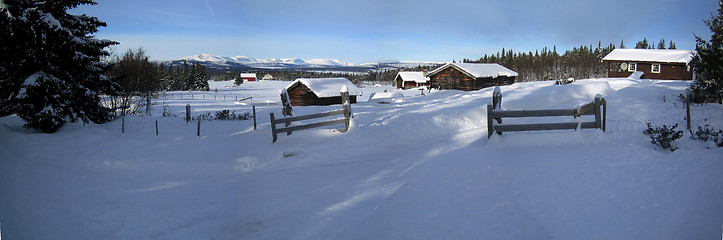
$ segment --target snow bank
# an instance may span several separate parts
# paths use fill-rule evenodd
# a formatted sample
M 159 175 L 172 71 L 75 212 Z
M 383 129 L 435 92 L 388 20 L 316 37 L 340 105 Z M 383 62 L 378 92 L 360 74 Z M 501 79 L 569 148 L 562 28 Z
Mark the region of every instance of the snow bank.
M 469 92 L 450 90 L 434 91 L 421 97 L 418 90 L 401 91 L 406 101 L 394 104 L 357 103 L 353 107 L 352 127 L 345 134 L 332 127 L 298 131 L 271 144 L 269 113 L 281 111 L 280 105 L 256 105 L 258 129 L 254 131 L 252 121 L 202 121 L 201 137 L 196 136 L 196 124 L 183 120 L 184 105 L 191 104 L 193 115 L 227 109 L 238 112 L 251 112 L 251 106 L 235 104 L 235 97 L 253 97 L 254 101 L 279 101 L 278 90 L 289 84 L 281 81 L 247 82 L 236 88 L 231 81 L 209 83 L 217 92 L 169 92 L 154 101 L 152 116 L 126 116 L 124 134 L 120 132 L 121 120 L 100 125 L 71 123 L 51 135 L 33 133 L 21 127 L 25 123 L 16 116 L 0 118 L 0 218 L 3 236 L 9 239 L 437 239 L 442 238 L 467 239 L 713 239 L 719 237 L 723 207 L 723 165 L 720 161 L 723 148 L 705 149 L 709 145 L 684 137 L 675 152 L 657 150 L 640 130 L 626 128 L 626 122 L 681 122 L 682 101 L 676 97 L 690 82 L 622 79 L 583 79 L 567 85 L 554 85 L 554 81 L 516 83 L 501 87 L 503 109 L 566 108 L 588 103 L 599 93 L 608 100 L 608 133 L 597 130 L 507 133 L 487 139 L 485 105 L 492 101 L 493 88 Z M 723 127 L 723 106 L 717 104 L 693 105 L 693 124 Z M 293 108 L 298 115 L 325 112 L 339 106 L 309 106 Z M 363 89 L 380 94 L 386 87 Z M 181 117 L 162 117 L 164 111 Z M 155 120 L 161 134 L 155 135 Z
M 400 92 L 382 92 L 378 93 L 372 93 L 369 98 L 368 102 L 383 103 L 396 103 L 403 102 L 404 100 L 404 95 Z

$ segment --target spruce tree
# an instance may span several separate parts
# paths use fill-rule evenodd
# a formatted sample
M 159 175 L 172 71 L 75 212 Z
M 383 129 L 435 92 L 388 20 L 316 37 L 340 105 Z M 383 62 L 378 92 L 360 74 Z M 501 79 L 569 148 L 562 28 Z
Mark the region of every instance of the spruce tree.
M 209 91 L 210 89 L 207 79 L 206 70 L 205 66 L 199 63 L 194 63 L 193 71 L 193 78 L 195 81 L 194 89 L 192 90 L 203 91 Z
M 0 42 L 0 108 L 5 113 L 15 113 L 26 122 L 25 127 L 48 133 L 54 132 L 68 121 L 77 121 L 101 123 L 111 120 L 110 109 L 101 105 L 99 94 L 114 94 L 118 87 L 103 74 L 108 65 L 101 60 L 110 54 L 104 48 L 118 43 L 108 40 L 98 40 L 91 35 L 106 24 L 95 17 L 68 14 L 67 10 L 84 4 L 95 5 L 93 0 L 55 0 L 51 1 L 17 0 L 1 0 L 0 5 Z
M 723 1 L 720 1 L 717 14 L 712 16 L 710 20 L 706 20 L 705 22 L 712 32 L 711 41 L 706 41 L 696 35 L 696 53 L 692 61 L 696 77 L 691 85 L 691 89 L 693 94 L 693 101 L 701 103 L 703 102 L 714 103 L 723 103 Z
M 657 49 L 666 49 L 665 46 L 665 40 L 663 37 L 659 42 L 657 46 Z

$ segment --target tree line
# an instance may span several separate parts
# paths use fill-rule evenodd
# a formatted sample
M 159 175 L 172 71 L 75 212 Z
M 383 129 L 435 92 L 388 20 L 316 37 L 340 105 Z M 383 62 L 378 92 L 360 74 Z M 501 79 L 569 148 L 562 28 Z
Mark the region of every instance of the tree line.
M 105 73 L 111 80 L 119 85 L 122 93 L 131 95 L 144 94 L 148 92 L 155 92 L 161 90 L 170 90 L 168 91 L 182 90 L 209 91 L 206 73 L 206 67 L 198 63 L 193 63 L 189 64 L 185 61 L 178 65 L 170 65 L 166 66 L 163 62 L 159 64 L 150 60 L 143 48 L 127 50 L 122 56 L 112 56 L 110 63 L 110 69 Z
M 589 78 L 603 78 L 607 76 L 607 65 L 601 62 L 602 58 L 615 49 L 617 48 L 613 43 L 603 46 L 599 41 L 597 47 L 581 45 L 570 50 L 566 50 L 563 54 L 558 53 L 556 46 L 551 49 L 545 47 L 541 50 L 522 52 L 515 52 L 511 49 L 507 50 L 503 49 L 495 54 L 485 55 L 477 60 L 463 59 L 463 62 L 478 63 L 497 63 L 519 73 L 516 81 L 520 82 L 563 79 L 572 77 L 576 79 Z M 636 48 L 647 49 L 653 49 L 653 44 L 648 42 L 647 37 L 636 43 Z M 665 49 L 666 41 L 662 38 L 658 44 L 658 49 Z M 675 42 L 670 41 L 668 49 L 676 49 Z M 625 48 L 625 43 L 621 41 L 619 48 Z

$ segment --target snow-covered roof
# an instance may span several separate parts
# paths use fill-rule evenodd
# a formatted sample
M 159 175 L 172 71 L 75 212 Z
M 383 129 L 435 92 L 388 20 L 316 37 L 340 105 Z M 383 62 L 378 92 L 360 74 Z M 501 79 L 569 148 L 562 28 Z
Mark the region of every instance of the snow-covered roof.
M 256 73 L 242 73 L 241 72 L 240 77 L 245 78 L 256 78 Z
M 417 83 L 426 83 L 430 79 L 424 75 L 424 72 L 417 72 L 405 71 L 401 71 L 399 72 L 398 73 L 397 78 L 401 77 L 403 82 L 404 81 L 413 81 Z
M 689 63 L 693 57 L 693 51 L 689 50 L 677 50 L 655 49 L 615 49 L 605 56 L 602 60 L 607 61 L 630 61 L 651 62 L 674 63 Z
M 358 88 L 349 80 L 345 78 L 299 78 L 286 87 L 287 90 L 289 90 L 299 83 L 304 84 L 320 98 L 327 97 L 336 97 L 340 96 L 340 91 L 345 85 L 348 89 L 350 95 L 358 96 L 362 94 L 362 91 Z
M 453 67 L 462 72 L 474 78 L 483 78 L 490 77 L 495 78 L 501 76 L 511 77 L 519 75 L 517 73 L 505 67 L 495 63 L 449 63 L 430 72 L 427 76 L 430 76 L 450 67 Z

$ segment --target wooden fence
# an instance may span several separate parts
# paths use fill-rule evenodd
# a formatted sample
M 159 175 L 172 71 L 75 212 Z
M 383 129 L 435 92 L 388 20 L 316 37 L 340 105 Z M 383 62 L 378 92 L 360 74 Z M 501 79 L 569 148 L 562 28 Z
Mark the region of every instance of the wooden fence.
M 348 131 L 350 123 L 350 119 L 352 114 L 351 109 L 348 90 L 342 88 L 341 96 L 342 98 L 342 109 L 339 109 L 321 113 L 299 116 L 295 116 L 276 119 L 273 112 L 270 113 L 270 119 L 272 132 L 273 142 L 276 142 L 277 138 L 277 134 L 285 132 L 289 135 L 294 131 L 302 130 L 326 126 L 341 124 L 345 124 L 344 132 Z M 333 116 L 337 116 L 343 114 L 344 118 L 333 120 L 318 122 L 304 125 L 292 126 L 288 126 L 293 122 L 305 120 L 321 118 Z M 281 124 L 285 124 L 285 127 L 277 129 L 276 124 Z
M 557 130 L 572 129 L 599 129 L 606 130 L 606 100 L 599 94 L 595 97 L 594 101 L 579 108 L 575 109 L 557 109 L 535 110 L 503 110 L 499 109 L 501 104 L 501 93 L 498 99 L 492 98 L 495 105 L 487 104 L 488 138 L 495 132 L 499 134 L 503 132 L 522 131 Z M 503 118 L 541 117 L 554 116 L 571 116 L 576 118 L 583 115 L 595 115 L 595 122 L 590 122 L 545 123 L 527 124 L 501 124 Z

